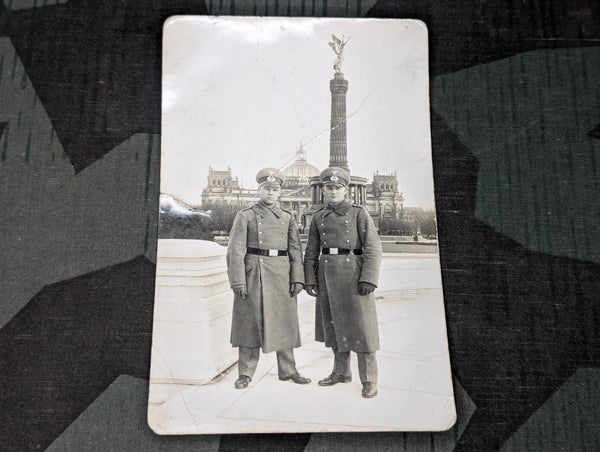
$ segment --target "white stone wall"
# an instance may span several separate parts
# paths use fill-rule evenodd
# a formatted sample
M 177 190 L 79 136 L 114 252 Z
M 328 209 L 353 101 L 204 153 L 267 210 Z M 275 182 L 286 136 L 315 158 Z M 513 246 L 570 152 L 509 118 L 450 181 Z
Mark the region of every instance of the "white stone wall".
M 226 248 L 210 241 L 192 240 L 160 239 L 158 243 L 151 374 L 151 399 L 156 404 L 177 389 L 176 385 L 203 384 L 208 382 L 237 361 L 237 349 L 232 348 L 230 342 L 231 314 L 233 303 L 233 295 L 228 282 L 225 256 Z

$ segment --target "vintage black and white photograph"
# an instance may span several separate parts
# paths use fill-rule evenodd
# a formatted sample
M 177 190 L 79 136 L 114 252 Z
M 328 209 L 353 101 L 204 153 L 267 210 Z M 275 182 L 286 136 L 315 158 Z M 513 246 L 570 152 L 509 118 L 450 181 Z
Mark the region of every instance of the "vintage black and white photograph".
M 162 119 L 160 210 L 148 417 L 149 426 L 158 434 L 386 431 L 442 431 L 451 428 L 456 419 L 440 269 L 431 156 L 427 28 L 423 22 L 411 20 L 175 16 L 165 23 L 163 45 Z

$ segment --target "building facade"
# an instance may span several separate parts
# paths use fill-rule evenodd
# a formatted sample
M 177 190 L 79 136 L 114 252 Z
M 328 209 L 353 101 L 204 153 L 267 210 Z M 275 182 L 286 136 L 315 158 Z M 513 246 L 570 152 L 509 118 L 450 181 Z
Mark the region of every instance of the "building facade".
M 310 219 L 310 208 L 313 203 L 310 180 L 320 174 L 319 169 L 307 162 L 305 149 L 301 146 L 296 153 L 295 161 L 281 170 L 286 177 L 280 198 L 280 206 L 293 214 L 303 232 L 308 228 Z M 403 220 L 404 197 L 398 190 L 398 182 L 396 173 L 384 174 L 378 172 L 373 175 L 372 181 L 366 184 L 364 193 L 349 193 L 350 201 L 354 202 L 353 196 L 367 197 L 362 203 L 366 207 L 377 225 L 380 219 L 388 219 Z M 239 209 L 249 207 L 259 200 L 257 188 L 245 188 L 240 186 L 238 178 L 233 176 L 229 167 L 225 170 L 216 170 L 209 166 L 207 184 L 202 193 L 203 210 L 218 206 L 228 206 Z

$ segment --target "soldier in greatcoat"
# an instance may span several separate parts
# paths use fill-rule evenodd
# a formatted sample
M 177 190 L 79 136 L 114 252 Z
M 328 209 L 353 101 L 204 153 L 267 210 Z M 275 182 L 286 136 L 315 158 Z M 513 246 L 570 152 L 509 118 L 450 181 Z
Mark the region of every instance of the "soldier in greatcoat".
M 305 256 L 305 267 L 306 289 L 310 296 L 316 296 L 315 339 L 332 348 L 334 359 L 333 372 L 317 383 L 323 387 L 351 381 L 350 352 L 356 352 L 363 397 L 369 398 L 377 395 L 377 373 L 376 352 L 380 347 L 374 291 L 377 286 L 382 252 L 380 240 L 373 222 L 366 208 L 350 203 L 346 198 L 350 176 L 347 171 L 340 168 L 332 167 L 324 170 L 320 175 L 326 205 L 314 214 L 311 222 Z
M 309 379 L 300 375 L 296 368 L 293 349 L 301 346 L 296 296 L 304 288 L 304 277 L 302 261 L 302 248 L 297 224 L 291 213 L 278 207 L 277 203 L 285 177 L 275 168 L 266 168 L 257 174 L 258 189 L 260 200 L 254 205 L 237 213 L 230 234 L 226 256 L 230 286 L 234 293 L 232 320 L 231 342 L 234 347 L 239 347 L 238 378 L 234 384 L 237 389 L 247 388 L 257 367 L 261 346 L 264 353 L 276 351 L 279 379 L 301 384 L 311 383 Z

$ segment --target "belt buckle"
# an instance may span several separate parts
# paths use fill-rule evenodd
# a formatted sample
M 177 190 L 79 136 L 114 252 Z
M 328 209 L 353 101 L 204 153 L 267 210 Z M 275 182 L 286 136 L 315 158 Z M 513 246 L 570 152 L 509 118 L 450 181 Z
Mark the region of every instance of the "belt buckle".
M 268 256 L 278 256 L 278 250 L 274 250 L 270 249 L 268 251 Z
M 330 248 L 330 254 L 338 255 L 339 253 L 339 248 Z

